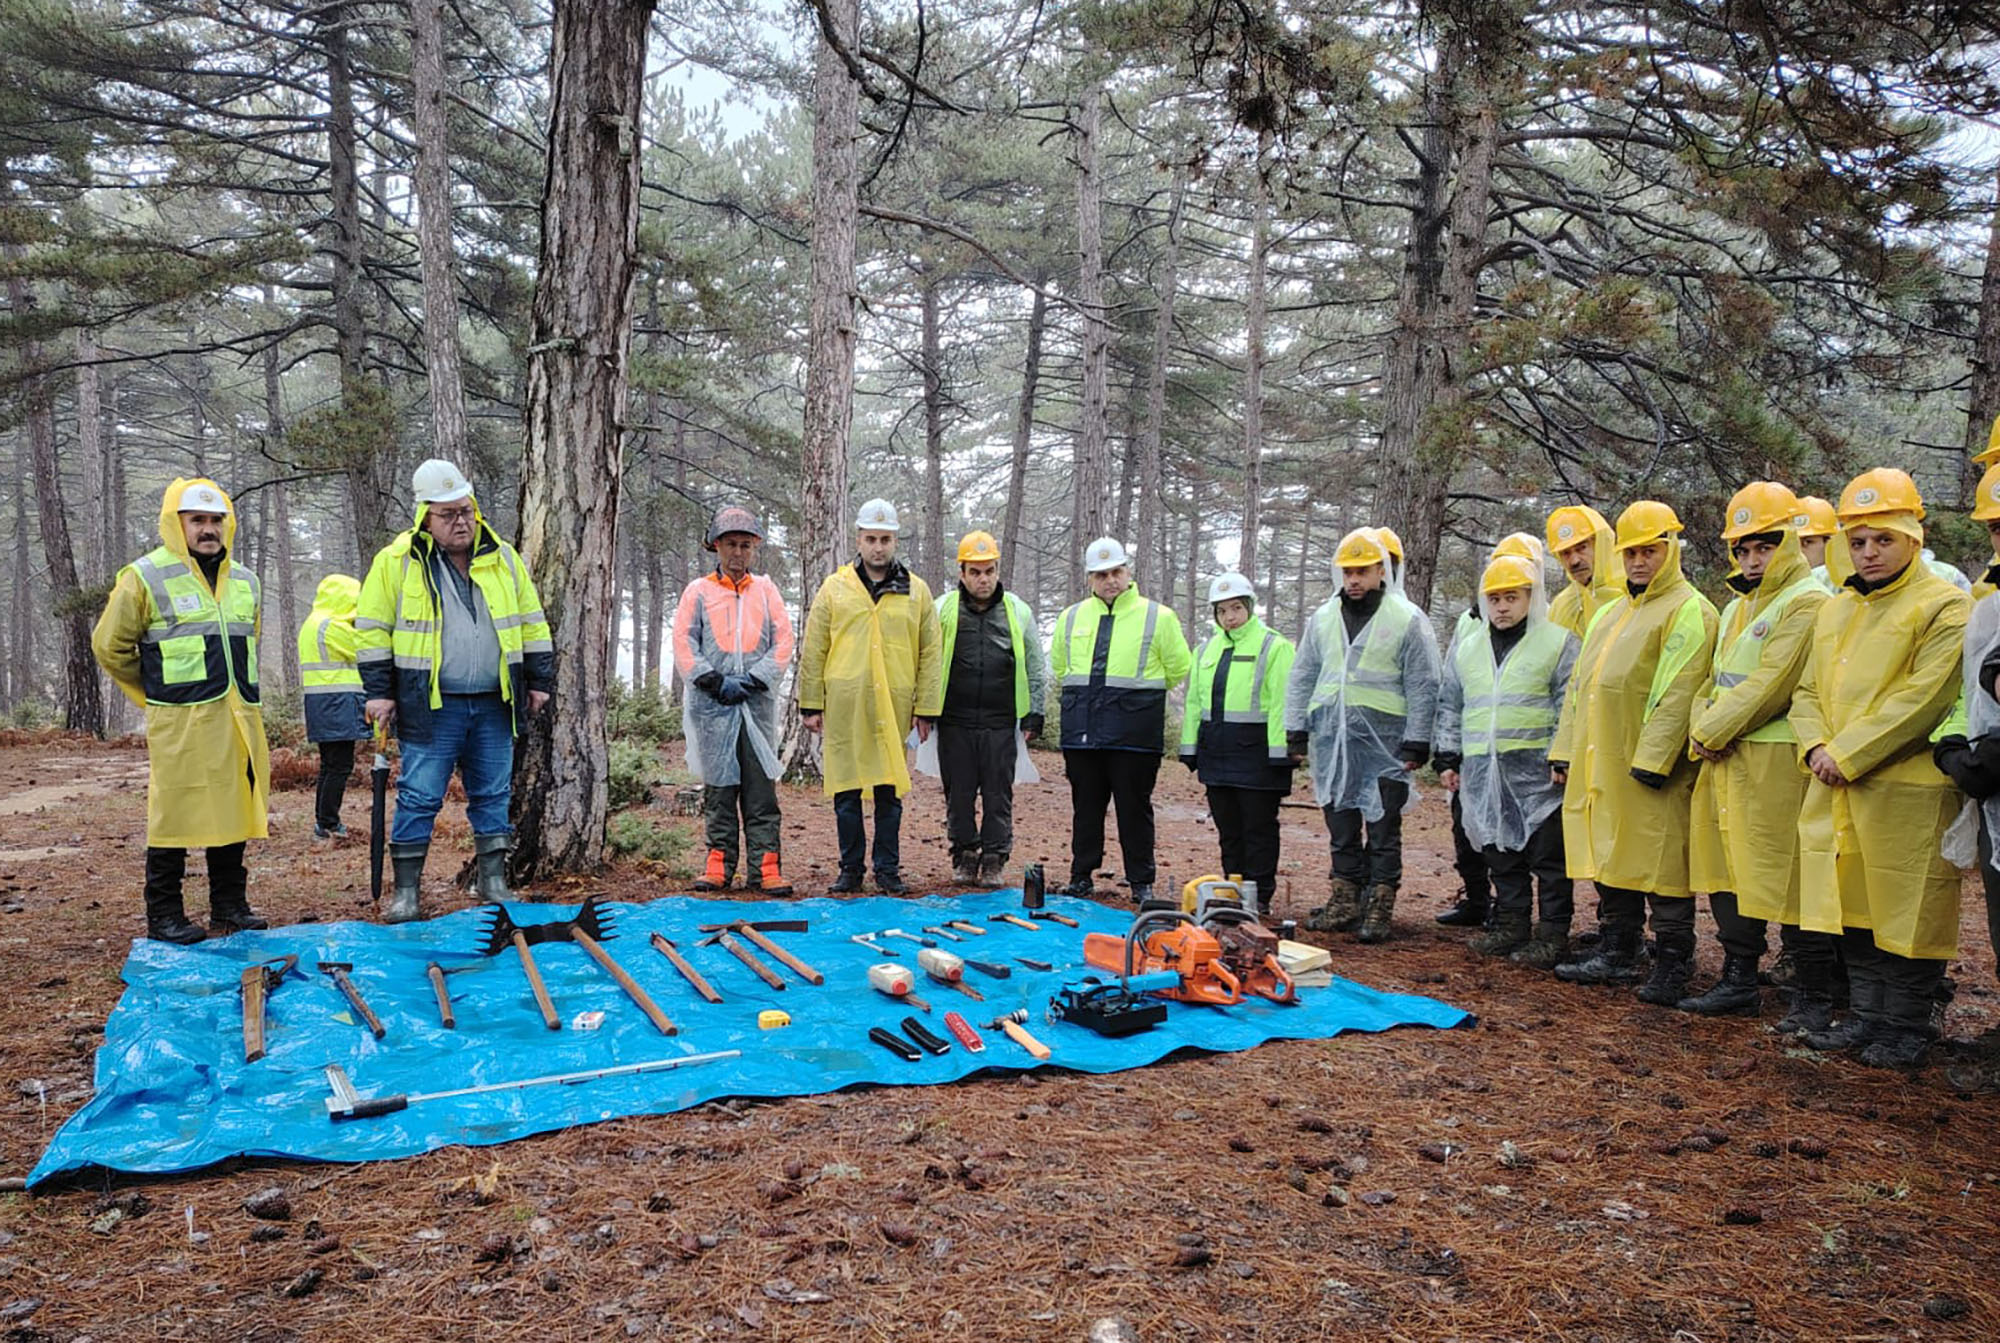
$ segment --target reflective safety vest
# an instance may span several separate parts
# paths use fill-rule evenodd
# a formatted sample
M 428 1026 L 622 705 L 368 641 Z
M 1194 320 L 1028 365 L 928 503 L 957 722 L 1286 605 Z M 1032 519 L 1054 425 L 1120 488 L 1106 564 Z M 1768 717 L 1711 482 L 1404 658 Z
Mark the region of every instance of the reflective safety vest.
M 1008 622 L 1013 659 L 1015 718 L 1024 718 L 1036 710 L 1031 704 L 1028 674 L 1029 663 L 1026 647 L 1026 628 L 1033 618 L 1025 600 L 1003 590 L 1004 606 Z M 960 594 L 955 588 L 936 603 L 942 638 L 940 678 L 940 698 L 947 694 L 959 620 Z
M 430 709 L 441 707 L 442 695 L 438 681 L 442 612 L 429 561 L 434 546 L 428 535 L 414 529 L 397 537 L 376 556 L 362 590 L 355 621 L 359 662 L 391 661 L 398 674 L 399 699 L 411 678 L 422 676 Z M 514 548 L 500 541 L 482 521 L 468 572 L 484 598 L 500 645 L 499 690 L 504 702 L 525 703 L 518 681 L 526 653 L 553 653 L 552 635 L 526 566 Z
M 1191 659 L 1177 615 L 1130 587 L 1110 607 L 1094 596 L 1067 608 L 1059 620 L 1050 660 L 1060 688 L 1062 748 L 1067 749 L 1116 749 L 1160 751 L 1164 742 L 1166 702 L 1169 690 L 1186 676 Z
M 1202 782 L 1221 785 L 1289 789 L 1291 775 L 1284 725 L 1286 688 L 1295 651 L 1289 640 L 1254 619 L 1239 630 L 1237 639 L 1218 629 L 1195 651 L 1181 739 L 1181 755 L 1199 757 Z
M 1458 643 L 1454 661 L 1463 692 L 1461 751 L 1467 757 L 1514 751 L 1547 752 L 1553 739 L 1561 706 L 1561 697 L 1551 694 L 1549 687 L 1570 636 L 1569 631 L 1544 619 L 1539 621 L 1518 640 L 1497 668 L 1494 664 L 1490 630 L 1485 622 Z
M 1777 625 L 1782 612 L 1796 597 L 1817 589 L 1809 575 L 1785 588 L 1761 611 L 1748 627 L 1732 638 L 1725 633 L 1733 628 L 1738 611 L 1746 598 L 1738 595 L 1723 611 L 1721 627 L 1725 634 L 1718 639 L 1713 665 L 1715 691 L 1721 692 L 1743 683 L 1760 666 L 1766 640 Z M 1797 740 L 1786 715 L 1781 714 L 1757 728 L 1742 735 L 1738 740 L 1752 742 L 1793 743 Z
M 1403 680 L 1402 647 L 1419 612 L 1408 600 L 1386 595 L 1354 644 L 1349 645 L 1338 599 L 1324 604 L 1317 613 L 1318 644 L 1325 652 L 1309 708 L 1315 709 L 1344 697 L 1347 705 L 1403 718 L 1409 711 Z M 1343 650 L 1340 657 L 1331 656 L 1334 650 Z
M 260 586 L 254 574 L 231 560 L 221 576 L 223 591 L 216 595 L 194 565 L 162 545 L 130 565 L 149 593 L 153 614 L 139 644 L 141 682 L 149 705 L 195 705 L 223 699 L 233 683 L 246 704 L 260 704 L 256 655 Z
M 357 662 L 351 655 L 343 658 L 340 653 L 352 650 L 354 635 L 349 631 L 343 641 L 337 634 L 334 642 L 347 644 L 346 650 L 329 646 L 329 628 L 338 618 L 330 613 L 305 622 L 298 635 L 298 653 L 303 693 L 308 696 L 344 693 L 361 694 L 362 682 Z

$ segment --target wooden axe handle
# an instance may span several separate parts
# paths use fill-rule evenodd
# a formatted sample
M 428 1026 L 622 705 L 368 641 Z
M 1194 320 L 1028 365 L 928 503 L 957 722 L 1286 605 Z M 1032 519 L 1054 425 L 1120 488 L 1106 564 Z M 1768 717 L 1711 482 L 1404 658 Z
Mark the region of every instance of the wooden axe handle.
M 265 1004 L 266 992 L 262 966 L 257 966 L 246 972 L 242 980 L 244 1061 L 248 1063 L 260 1060 L 266 1054 L 265 1035 Z
M 706 980 L 679 952 L 668 939 L 656 931 L 651 936 L 651 943 L 688 981 L 705 1000 L 711 1003 L 720 1003 L 723 997 Z
M 745 936 L 780 962 L 798 974 L 808 983 L 815 986 L 823 984 L 824 976 L 811 966 L 790 953 L 755 928 L 745 925 L 741 930 Z
M 1005 1033 L 1037 1060 L 1047 1060 L 1051 1055 L 1051 1051 L 1019 1023 L 1010 1019 L 1002 1022 L 1002 1028 Z
M 677 1027 L 636 981 L 609 954 L 597 941 L 581 928 L 571 927 L 571 938 L 586 951 L 619 985 L 663 1035 L 672 1036 L 677 1034 Z
M 446 986 L 444 970 L 439 966 L 431 963 L 426 972 L 434 991 L 438 1005 L 442 1029 L 455 1029 L 456 1022 Z
M 718 942 L 772 988 L 782 991 L 786 986 L 786 981 L 727 932 L 715 934 Z
M 561 1030 L 560 1021 L 523 933 L 517 929 L 512 932 L 512 941 L 519 955 L 526 976 L 545 1024 L 549 1030 Z

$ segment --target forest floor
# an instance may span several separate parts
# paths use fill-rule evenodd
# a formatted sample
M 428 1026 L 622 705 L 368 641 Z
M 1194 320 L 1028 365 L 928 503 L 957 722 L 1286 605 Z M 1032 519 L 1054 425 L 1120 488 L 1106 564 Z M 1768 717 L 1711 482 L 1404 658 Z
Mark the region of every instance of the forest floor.
M 1455 896 L 1445 809 L 1433 790 L 1406 828 L 1409 872 L 1394 939 L 1375 948 L 1332 937 L 1336 972 L 1377 988 L 1431 994 L 1477 1015 L 1476 1026 L 1279 1043 L 1104 1076 L 1047 1071 L 938 1087 L 884 1088 L 620 1120 L 511 1143 L 354 1166 L 245 1163 L 183 1176 L 0 1195 L 0 1340 L 658 1338 L 1081 1340 L 1114 1316 L 1138 1339 L 1559 1338 L 1567 1340 L 1992 1339 L 2000 1325 L 2000 1097 L 1958 1094 L 1940 1064 L 1910 1078 L 1799 1050 L 1756 1019 L 1702 1020 L 1475 956 L 1431 919 Z M 141 748 L 47 737 L 0 744 L 0 1175 L 24 1175 L 58 1124 L 88 1099 L 92 1061 L 140 912 L 146 762 Z M 276 794 L 272 838 L 252 848 L 253 901 L 276 921 L 367 917 L 365 826 L 343 847 L 313 844 L 307 791 Z M 1172 765 L 1160 776 L 1161 868 L 1176 881 L 1214 868 L 1213 839 L 1198 788 Z M 2000 1007 L 1976 892 L 1969 888 L 1949 1035 L 1967 1040 L 2000 1025 Z M 803 895 L 820 895 L 834 868 L 830 806 L 814 792 L 785 792 L 788 866 Z M 1068 807 L 1057 756 L 1038 757 L 1049 783 L 1022 791 L 1016 861 L 1065 865 Z M 1288 807 L 1280 914 L 1317 904 L 1326 860 L 1320 817 Z M 935 784 L 914 793 L 905 818 L 906 877 L 929 891 L 949 875 Z M 613 900 L 660 895 L 658 870 L 630 864 L 601 883 Z M 257 1221 L 243 1200 L 274 1184 L 290 1195 L 291 1222 Z M 434 857 L 426 910 L 465 905 Z M 441 821 L 440 846 L 470 846 L 460 808 Z M 366 790 L 354 790 L 347 815 L 365 819 Z

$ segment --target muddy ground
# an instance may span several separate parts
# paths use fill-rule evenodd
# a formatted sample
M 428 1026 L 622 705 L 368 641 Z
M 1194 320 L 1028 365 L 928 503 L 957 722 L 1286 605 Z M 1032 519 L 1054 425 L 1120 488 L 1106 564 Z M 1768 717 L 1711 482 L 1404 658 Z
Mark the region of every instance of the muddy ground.
M 1282 1043 L 1102 1077 L 1064 1073 L 743 1104 L 596 1125 L 504 1145 L 359 1166 L 261 1165 L 0 1197 L 0 1339 L 898 1338 L 1081 1339 L 1110 1318 L 1141 1339 L 1993 1339 L 2000 1328 L 2000 1098 L 1960 1092 L 1941 1063 L 1910 1079 L 1799 1050 L 1755 1020 L 1704 1021 L 1474 957 L 1430 919 L 1455 895 L 1444 809 L 1433 794 L 1408 827 L 1409 875 L 1394 941 L 1373 948 L 1333 937 L 1336 971 L 1376 987 L 1435 995 L 1478 1015 L 1476 1027 Z M 0 1175 L 24 1175 L 59 1122 L 81 1105 L 140 907 L 145 768 L 139 748 L 19 738 L 0 751 Z M 366 843 L 314 844 L 307 792 L 277 795 L 272 840 L 253 847 L 253 901 L 276 920 L 366 917 Z M 1196 786 L 1172 765 L 1160 784 L 1162 870 L 1177 881 L 1214 867 L 1213 839 Z M 1949 1035 L 1968 1040 L 2000 1024 L 1990 951 L 1970 893 Z M 830 806 L 815 794 L 787 790 L 785 842 L 801 894 L 820 895 L 834 868 Z M 1020 861 L 1066 862 L 1067 797 L 1055 756 L 1020 802 Z M 1281 913 L 1316 904 L 1326 852 L 1317 813 L 1288 808 Z M 906 874 L 925 891 L 949 876 L 935 785 L 912 797 L 905 821 Z M 600 884 L 614 900 L 665 894 L 659 869 L 627 864 Z M 262 1222 L 243 1203 L 272 1185 L 288 1194 L 290 1219 Z M 447 858 L 433 855 L 427 906 L 458 908 Z M 469 843 L 461 809 L 448 806 L 439 846 L 462 860 Z

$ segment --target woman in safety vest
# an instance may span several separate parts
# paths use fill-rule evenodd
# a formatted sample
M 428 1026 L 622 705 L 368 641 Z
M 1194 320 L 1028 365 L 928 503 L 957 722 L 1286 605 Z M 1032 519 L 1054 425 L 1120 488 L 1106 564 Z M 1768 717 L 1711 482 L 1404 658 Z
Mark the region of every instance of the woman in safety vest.
M 319 582 L 312 609 L 298 633 L 298 654 L 303 692 L 306 740 L 317 744 L 320 760 L 315 802 L 314 839 L 345 838 L 347 831 L 339 816 L 345 789 L 354 766 L 356 742 L 371 735 L 364 711 L 365 695 L 357 661 L 357 637 L 354 623 L 361 583 L 349 574 L 329 574 Z

